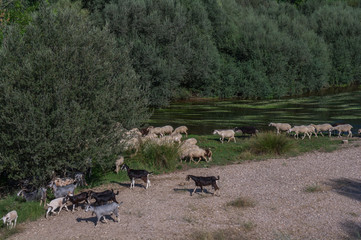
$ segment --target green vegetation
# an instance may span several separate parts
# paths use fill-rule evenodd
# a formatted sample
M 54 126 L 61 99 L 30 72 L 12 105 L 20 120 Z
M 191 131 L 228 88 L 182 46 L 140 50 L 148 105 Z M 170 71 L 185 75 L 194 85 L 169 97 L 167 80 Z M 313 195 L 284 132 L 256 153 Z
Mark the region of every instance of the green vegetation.
M 227 206 L 230 206 L 238 208 L 243 208 L 254 207 L 256 205 L 254 201 L 248 198 L 244 197 L 240 197 L 236 199 L 228 203 L 227 202 Z
M 13 210 L 16 210 L 18 214 L 17 224 L 20 223 L 27 221 L 32 221 L 37 219 L 42 216 L 44 216 L 45 211 L 43 206 L 40 206 L 38 201 L 34 202 L 25 202 L 21 200 L 15 196 L 8 196 L 0 200 L 0 213 L 2 214 L 0 217 Z M 19 231 L 18 227 L 10 230 L 6 229 L 6 228 L 2 221 L 0 224 L 1 225 L 3 226 L 0 230 L 0 239 L 5 239 L 9 236 L 18 232 Z
M 291 142 L 289 138 L 286 136 L 281 134 L 277 135 L 273 133 L 269 132 L 265 132 L 267 133 L 261 133 L 256 136 L 256 137 L 251 139 L 250 144 L 250 151 L 256 154 L 274 154 L 278 155 L 282 154 L 291 150 L 295 147 L 293 142 Z
M 311 185 L 307 186 L 306 186 L 304 190 L 305 190 L 305 192 L 311 193 L 318 192 L 322 192 L 323 190 L 323 189 L 320 185 L 316 184 Z

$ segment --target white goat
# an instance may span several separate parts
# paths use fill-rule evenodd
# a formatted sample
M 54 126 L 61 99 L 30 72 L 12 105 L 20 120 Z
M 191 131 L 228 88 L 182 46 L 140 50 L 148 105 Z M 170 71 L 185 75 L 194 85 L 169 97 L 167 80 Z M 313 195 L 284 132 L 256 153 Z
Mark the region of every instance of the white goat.
M 7 225 L 8 228 L 10 225 L 10 230 L 12 227 L 16 227 L 16 224 L 18 216 L 17 212 L 14 210 L 8 213 L 3 217 L 2 218 L 3 222 Z
M 289 131 L 291 129 L 291 125 L 287 123 L 272 123 L 272 122 L 268 125 L 271 126 L 272 126 L 276 128 L 277 132 L 277 134 L 280 134 L 280 131 Z
M 313 131 L 314 131 L 314 127 L 310 126 L 306 126 L 302 125 L 300 126 L 295 126 L 287 131 L 289 132 L 287 133 L 295 132 L 294 138 L 295 138 L 299 139 L 298 138 L 299 133 L 304 133 L 303 137 L 301 138 L 304 139 L 306 135 L 307 135 L 310 139 Z M 310 133 L 311 131 L 311 135 Z
M 120 167 L 124 162 L 124 157 L 122 156 L 120 156 L 119 159 L 118 158 L 115 162 L 116 167 L 115 171 L 118 175 L 119 169 L 120 171 Z
M 320 133 L 323 137 L 324 136 L 322 132 L 325 131 L 329 131 L 329 129 L 333 127 L 332 126 L 331 124 L 322 124 L 318 125 L 310 124 L 310 126 L 313 126 L 315 128 L 316 132 L 316 134 Z M 329 132 L 329 136 L 331 136 L 331 132 Z
M 61 197 L 53 200 L 48 204 L 47 203 L 48 209 L 45 216 L 47 219 L 49 212 L 54 213 L 57 208 L 59 208 L 58 214 L 58 216 L 63 207 L 67 208 L 66 209 L 67 212 L 68 210 L 66 203 L 67 202 L 65 197 Z
M 330 133 L 335 130 L 338 131 L 338 137 L 341 137 L 342 132 L 348 132 L 347 138 L 348 137 L 352 137 L 352 133 L 351 128 L 352 130 L 353 126 L 349 124 L 342 124 L 344 125 L 340 125 L 330 128 L 329 131 Z
M 233 139 L 235 143 L 236 142 L 235 135 L 234 137 L 235 133 L 234 130 L 214 130 L 213 134 L 217 134 L 221 136 L 220 140 L 223 144 L 224 140 L 224 138 L 228 138 L 228 139 L 227 143 L 228 142 L 232 139 Z
M 188 136 L 188 132 L 187 134 L 188 128 L 185 126 L 179 126 L 181 127 L 177 127 L 174 131 L 173 133 L 185 133 L 187 138 Z

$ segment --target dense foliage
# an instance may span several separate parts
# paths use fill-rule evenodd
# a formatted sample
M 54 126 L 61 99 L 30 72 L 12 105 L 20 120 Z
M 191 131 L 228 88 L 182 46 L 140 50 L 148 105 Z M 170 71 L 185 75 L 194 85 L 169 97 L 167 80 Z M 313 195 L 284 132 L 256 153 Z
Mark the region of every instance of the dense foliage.
M 361 0 L 171 0 L 0 0 L 0 186 L 2 181 L 29 179 L 38 184 L 47 181 L 53 172 L 60 174 L 74 170 L 83 171 L 94 165 L 102 169 L 110 169 L 111 163 L 119 151 L 116 145 L 120 136 L 119 131 L 142 125 L 149 118 L 148 107 L 166 107 L 171 100 L 194 96 L 256 98 L 277 98 L 318 91 L 323 88 L 360 83 L 361 75 L 361 24 Z
M 138 84 L 138 78 L 130 65 L 126 49 L 118 46 L 115 39 L 106 28 L 102 30 L 93 26 L 79 7 L 68 2 L 60 2 L 52 7 L 46 4 L 41 7 L 34 18 L 32 24 L 28 25 L 23 35 L 17 26 L 10 26 L 5 29 L 5 35 L 0 53 L 0 125 L 0 152 L 1 162 L 0 169 L 1 177 L 14 180 L 29 179 L 35 183 L 43 183 L 51 177 L 53 171 L 62 175 L 67 171 L 86 171 L 90 163 L 85 159 L 92 159 L 92 165 L 97 164 L 107 166 L 106 159 L 117 153 L 117 149 L 113 148 L 117 141 L 114 129 L 128 128 L 139 125 L 148 118 L 146 93 Z

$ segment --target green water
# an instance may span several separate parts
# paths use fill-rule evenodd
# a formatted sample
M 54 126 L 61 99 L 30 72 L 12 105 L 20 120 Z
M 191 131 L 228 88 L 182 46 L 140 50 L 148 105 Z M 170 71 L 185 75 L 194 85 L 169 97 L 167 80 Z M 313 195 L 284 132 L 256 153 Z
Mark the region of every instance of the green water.
M 237 126 L 254 126 L 262 130 L 272 129 L 267 125 L 271 122 L 278 122 L 289 123 L 292 125 L 307 125 L 311 123 L 317 124 L 328 123 L 347 123 L 353 126 L 353 133 L 357 133 L 357 129 L 361 128 L 361 90 L 351 92 L 329 95 L 297 98 L 276 100 L 262 100 L 258 101 L 254 100 L 214 100 L 188 101 L 173 103 L 169 108 L 156 110 L 150 120 L 148 124 L 156 126 L 170 125 L 174 127 L 185 125 L 189 128 L 189 134 L 211 134 L 214 129 L 224 129 L 233 128 Z

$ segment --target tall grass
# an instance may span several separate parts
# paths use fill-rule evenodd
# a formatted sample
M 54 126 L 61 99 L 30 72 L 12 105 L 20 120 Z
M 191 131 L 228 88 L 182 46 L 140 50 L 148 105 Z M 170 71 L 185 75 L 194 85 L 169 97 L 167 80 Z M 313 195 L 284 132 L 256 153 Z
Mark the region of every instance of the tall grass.
M 295 145 L 294 144 L 290 138 L 286 136 L 281 134 L 277 135 L 273 133 L 269 132 L 264 132 L 266 133 L 261 133 L 259 134 L 255 137 L 250 140 L 249 145 L 250 149 L 253 153 L 260 154 L 273 154 L 280 155 L 290 151 L 294 149 Z
M 156 172 L 163 172 L 174 171 L 179 163 L 179 159 L 178 146 L 177 144 L 171 144 L 159 145 L 155 143 L 150 142 L 146 142 L 141 145 L 137 155 L 133 157 L 130 163 L 134 166 L 145 167 Z

